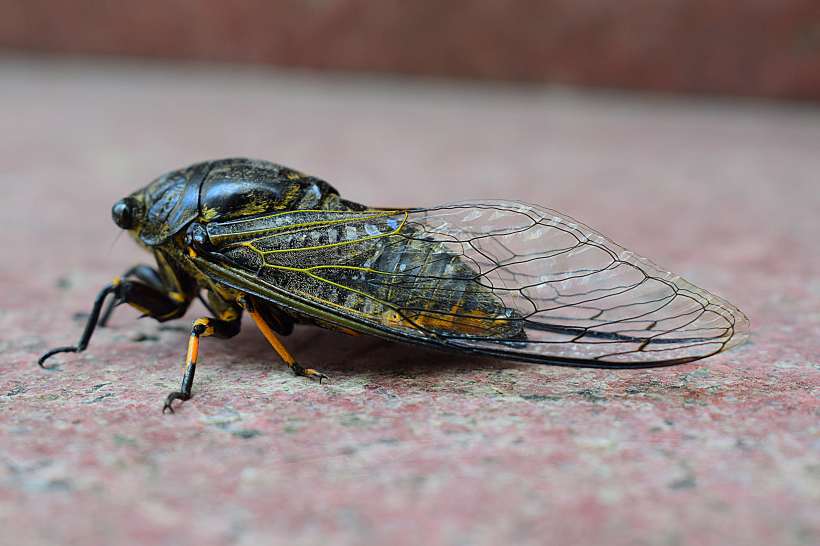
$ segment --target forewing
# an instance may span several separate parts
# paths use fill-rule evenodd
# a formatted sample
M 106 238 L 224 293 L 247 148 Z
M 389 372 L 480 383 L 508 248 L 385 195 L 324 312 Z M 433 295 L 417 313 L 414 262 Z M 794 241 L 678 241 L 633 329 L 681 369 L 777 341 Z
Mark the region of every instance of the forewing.
M 268 217 L 207 225 L 215 259 L 242 273 L 228 284 L 254 292 L 291 309 L 359 331 L 441 348 L 521 360 L 581 365 L 624 367 L 681 363 L 708 356 L 742 343 L 748 337 L 748 320 L 736 307 L 617 245 L 600 234 L 552 210 L 516 202 L 486 201 L 448 205 L 431 209 L 388 212 L 293 211 Z

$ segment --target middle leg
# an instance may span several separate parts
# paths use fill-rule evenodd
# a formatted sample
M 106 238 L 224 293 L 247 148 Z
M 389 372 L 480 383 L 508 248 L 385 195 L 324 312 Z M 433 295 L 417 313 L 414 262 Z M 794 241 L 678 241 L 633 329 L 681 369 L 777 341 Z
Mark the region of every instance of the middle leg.
M 239 333 L 241 325 L 239 317 L 233 320 L 223 320 L 212 318 L 200 318 L 194 322 L 189 340 L 185 369 L 180 390 L 170 393 L 164 402 L 163 413 L 167 410 L 173 413 L 172 401 L 178 399 L 182 401 L 190 399 L 198 355 L 200 337 L 214 337 L 224 339 L 233 337 Z

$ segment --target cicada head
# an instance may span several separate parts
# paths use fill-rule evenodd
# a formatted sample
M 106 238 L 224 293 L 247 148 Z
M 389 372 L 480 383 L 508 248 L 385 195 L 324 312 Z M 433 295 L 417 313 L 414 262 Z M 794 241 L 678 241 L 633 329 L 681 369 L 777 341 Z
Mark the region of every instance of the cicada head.
M 158 178 L 145 187 L 116 202 L 112 209 L 113 220 L 119 227 L 129 230 L 139 242 L 147 246 L 158 246 L 177 233 L 197 217 L 199 190 L 203 180 L 210 170 L 209 162 L 198 164 L 179 170 L 168 173 Z

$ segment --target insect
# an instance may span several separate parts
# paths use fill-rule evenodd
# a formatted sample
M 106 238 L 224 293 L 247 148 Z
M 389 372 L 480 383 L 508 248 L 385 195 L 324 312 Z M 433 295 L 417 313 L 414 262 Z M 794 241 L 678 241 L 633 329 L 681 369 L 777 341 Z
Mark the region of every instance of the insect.
M 424 209 L 388 210 L 368 207 L 342 199 L 328 182 L 267 161 L 238 158 L 202 162 L 164 175 L 112 206 L 113 220 L 156 258 L 157 269 L 138 264 L 100 291 L 78 346 L 54 348 L 39 358 L 40 365 L 56 353 L 85 351 L 98 322 L 104 324 L 114 305 L 127 303 L 160 322 L 180 317 L 204 289 L 206 306 L 213 316 L 193 321 L 181 389 L 168 395 L 162 409 L 173 411 L 173 401 L 190 399 L 201 337 L 231 338 L 239 332 L 242 314 L 246 311 L 295 374 L 322 380 L 326 375 L 298 364 L 275 336 L 290 334 L 295 323 L 305 323 L 358 336 L 363 334 L 446 351 L 545 364 L 615 368 L 642 368 L 687 363 L 733 348 L 748 339 L 749 320 L 736 307 L 619 246 L 593 230 L 555 211 L 519 202 L 472 201 Z M 113 299 L 104 313 L 105 298 L 113 293 Z

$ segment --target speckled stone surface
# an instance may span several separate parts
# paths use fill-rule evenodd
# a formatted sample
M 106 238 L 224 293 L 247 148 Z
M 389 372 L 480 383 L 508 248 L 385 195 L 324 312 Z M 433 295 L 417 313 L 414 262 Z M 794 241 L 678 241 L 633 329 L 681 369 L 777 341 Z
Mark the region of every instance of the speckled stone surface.
M 820 108 L 799 105 L 664 98 L 533 87 L 479 86 L 395 79 L 354 79 L 299 73 L 2 58 L 0 62 L 0 348 L 0 542 L 7 544 L 403 544 L 812 545 L 820 536 Z M 669 369 L 618 372 L 551 367 L 459 357 L 303 327 L 283 342 L 300 361 L 327 372 L 332 381 L 322 385 L 292 376 L 249 321 L 236 340 L 203 340 L 194 397 L 172 415 L 160 413 L 164 396 L 179 384 L 191 320 L 204 312 L 201 306 L 163 328 L 123 307 L 83 354 L 57 356 L 54 371 L 40 370 L 35 359 L 48 348 L 77 342 L 84 323 L 74 315 L 88 310 L 99 288 L 136 261 L 149 258 L 109 220 L 111 203 L 160 174 L 199 160 L 239 154 L 274 160 L 327 179 L 350 199 L 383 206 L 421 206 L 482 197 L 526 200 L 559 209 L 740 307 L 752 320 L 752 338 L 744 346 L 704 361 Z

